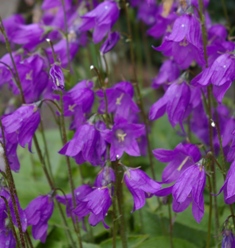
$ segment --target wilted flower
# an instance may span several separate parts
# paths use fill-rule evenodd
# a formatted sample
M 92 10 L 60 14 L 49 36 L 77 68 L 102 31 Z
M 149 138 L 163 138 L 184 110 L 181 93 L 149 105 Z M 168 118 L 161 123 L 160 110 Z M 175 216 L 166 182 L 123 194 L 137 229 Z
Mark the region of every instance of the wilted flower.
M 128 189 L 132 195 L 133 197 L 134 203 L 133 210 L 131 211 L 135 211 L 141 208 L 145 205 L 145 199 L 160 190 L 161 186 L 160 184 L 156 182 L 152 179 L 144 172 L 141 170 L 137 168 L 126 168 L 126 170 L 124 174 L 124 181 Z

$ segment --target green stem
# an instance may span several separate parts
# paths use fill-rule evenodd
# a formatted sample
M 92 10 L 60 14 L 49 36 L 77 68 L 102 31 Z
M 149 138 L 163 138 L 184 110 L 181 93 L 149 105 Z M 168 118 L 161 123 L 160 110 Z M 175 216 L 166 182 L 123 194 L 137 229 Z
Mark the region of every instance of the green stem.
M 208 110 L 207 108 L 209 118 L 208 119 L 209 130 L 210 144 L 210 148 L 213 155 L 214 157 L 215 155 L 213 141 L 213 128 L 211 124 L 212 120 L 212 84 L 207 87 L 208 106 Z M 205 18 L 203 12 L 203 1 L 199 0 L 199 6 L 201 22 L 202 32 L 203 41 L 204 57 L 206 63 L 206 67 L 208 67 L 208 63 L 207 46 L 207 34 L 205 24 Z M 215 224 L 215 236 L 218 244 L 219 230 L 220 225 L 219 220 L 219 215 L 217 202 L 217 198 L 215 195 L 214 200 L 214 204 Z M 211 165 L 212 175 L 212 189 L 215 194 L 217 190 L 216 185 L 216 171 L 214 161 Z
M 118 223 L 117 214 L 117 205 L 116 207 L 117 199 L 117 181 L 115 181 L 114 186 L 113 184 L 114 188 L 112 200 L 113 213 L 112 216 L 113 227 L 112 232 L 112 247 L 115 248 L 116 248 L 116 244 L 117 228 Z M 115 172 L 116 175 L 116 170 L 115 168 L 117 167 L 117 163 L 116 162 L 112 162 L 112 167 Z
M 13 57 L 12 52 L 11 46 L 6 33 L 5 30 L 2 20 L 1 16 L 0 19 L 0 30 L 2 33 L 4 37 L 6 44 L 6 48 L 10 56 L 11 60 L 14 70 L 15 71 L 14 76 L 17 86 L 19 89 L 22 100 L 22 103 L 25 103 L 25 99 L 22 86 L 20 80 L 16 64 Z
M 66 12 L 64 0 L 61 0 L 62 4 L 62 6 L 64 14 L 64 21 L 65 29 L 66 45 L 66 49 L 68 62 L 70 71 L 71 74 L 72 72 L 72 68 L 70 56 L 69 47 L 68 31 L 67 17 Z
M 127 3 L 126 0 L 124 0 L 124 8 L 126 16 L 127 23 L 129 36 L 130 49 L 130 53 L 131 61 L 133 68 L 133 79 L 132 84 L 135 89 L 136 89 L 137 99 L 137 103 L 140 109 L 141 113 L 144 123 L 145 127 L 147 144 L 147 148 L 150 165 L 151 173 L 154 180 L 156 179 L 155 174 L 153 163 L 152 151 L 150 143 L 149 133 L 148 126 L 148 119 L 145 113 L 144 107 L 143 100 L 140 89 L 139 84 L 137 78 L 137 74 L 136 67 L 134 50 L 133 45 L 132 36 L 132 32 L 130 20 L 128 11 L 127 7 Z
M 13 178 L 11 170 L 9 161 L 7 156 L 6 143 L 5 134 L 3 126 L 1 121 L 0 120 L 0 125 L 2 133 L 3 143 L 2 142 L 4 153 L 4 160 L 6 167 L 6 173 L 7 181 L 9 186 L 10 194 L 16 219 L 17 225 L 19 230 L 20 238 L 20 242 L 22 247 L 25 248 L 26 246 L 25 240 L 25 236 L 23 231 L 21 222 L 20 217 L 18 206 L 16 200 L 18 197 L 15 185 L 14 178 Z
M 67 138 L 65 125 L 64 112 L 63 94 L 64 93 L 60 92 L 61 114 L 60 117 L 61 130 L 62 134 L 62 140 L 64 146 L 67 142 Z M 68 170 L 68 174 L 70 186 L 72 197 L 73 206 L 75 209 L 76 205 L 76 200 L 74 190 L 75 189 L 73 180 L 72 176 L 72 172 L 70 158 L 69 156 L 66 156 L 66 162 Z M 75 230 L 77 234 L 79 246 L 81 248 L 83 247 L 81 237 L 80 228 L 76 217 L 74 221 L 73 217 L 72 220 L 74 224 Z
M 54 190 L 55 188 L 53 181 L 51 179 L 47 169 L 45 161 L 40 148 L 39 143 L 37 139 L 36 134 L 35 134 L 33 138 L 37 153 L 43 169 L 44 173 L 46 177 L 51 190 Z M 57 203 L 58 208 L 63 222 L 64 226 L 66 226 L 66 231 L 67 235 L 70 240 L 71 244 L 75 244 L 71 235 L 69 231 L 68 230 L 68 225 L 62 209 L 60 205 L 60 204 Z
M 211 229 L 212 215 L 212 207 L 213 203 L 211 191 L 212 190 L 210 177 L 208 175 L 207 179 L 208 177 L 209 190 L 210 204 L 209 211 L 208 224 L 207 237 L 206 248 L 210 248 L 211 233 Z
M 169 227 L 170 241 L 170 247 L 173 248 L 174 248 L 173 239 L 173 229 L 172 216 L 171 209 L 171 205 L 170 203 L 166 204 L 168 205 L 168 209 L 169 221 L 169 225 L 170 229 Z
M 45 153 L 48 166 L 50 176 L 52 179 L 53 182 L 54 180 L 52 171 L 52 167 L 51 165 L 49 153 L 46 139 L 44 129 L 43 121 L 41 121 L 41 132 L 43 143 L 45 149 Z
M 5 197 L 1 196 L 0 197 L 1 198 L 4 200 L 7 210 L 7 213 L 9 218 L 10 226 L 13 233 L 13 235 L 15 239 L 17 246 L 18 247 L 20 247 L 20 242 L 16 232 L 15 227 L 13 223 L 12 217 L 10 211 L 9 205 L 8 202 Z
M 127 236 L 125 219 L 124 206 L 123 188 L 122 183 L 122 177 L 123 173 L 120 173 L 119 168 L 120 167 L 117 160 L 116 162 L 115 160 L 114 164 L 116 180 L 116 195 L 117 199 L 118 207 L 120 218 L 120 231 L 122 243 L 122 248 L 126 248 L 128 247 Z

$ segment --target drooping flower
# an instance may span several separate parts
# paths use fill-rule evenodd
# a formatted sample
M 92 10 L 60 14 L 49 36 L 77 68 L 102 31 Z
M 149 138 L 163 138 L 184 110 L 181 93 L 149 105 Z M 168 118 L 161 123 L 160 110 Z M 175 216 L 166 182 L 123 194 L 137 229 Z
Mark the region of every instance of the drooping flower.
M 53 89 L 58 89 L 63 90 L 64 88 L 65 81 L 64 79 L 64 75 L 62 69 L 59 65 L 55 64 L 53 64 L 50 69 L 50 72 L 49 73 L 52 79 L 53 83 L 54 84 Z
M 178 66 L 175 62 L 175 61 L 170 59 L 165 61 L 164 62 L 161 67 L 159 71 L 157 76 L 153 79 L 153 83 L 152 86 L 153 88 L 157 88 L 161 86 L 161 85 L 168 84 L 174 81 L 178 78 L 179 78 L 180 74 L 180 70 Z
M 141 170 L 137 168 L 126 168 L 126 170 L 124 174 L 124 181 L 128 189 L 132 195 L 133 197 L 134 203 L 133 210 L 131 211 L 135 211 L 141 208 L 145 205 L 145 199 L 160 190 L 161 186 L 160 184 L 156 182 L 152 179 L 144 172 Z
M 119 16 L 119 10 L 116 2 L 112 0 L 107 0 L 101 3 L 94 9 L 81 17 L 83 21 L 80 27 L 79 28 L 80 31 L 88 31 L 86 30 L 94 29 L 93 34 L 93 39 L 94 43 L 96 43 L 100 42 L 111 29 L 117 20 Z
M 12 230 L 5 228 L 0 231 L 0 243 L 2 248 L 15 248 L 16 246 L 16 241 L 13 235 L 13 234 Z
M 7 157 L 11 170 L 15 171 L 15 172 L 19 171 L 20 165 L 19 160 L 17 154 L 17 145 L 19 144 L 15 143 L 14 144 L 10 143 L 7 139 L 6 144 L 6 153 Z M 0 171 L 6 172 L 6 164 L 4 156 L 5 155 L 4 152 L 3 142 L 1 132 L 0 133 Z
M 102 187 L 107 186 L 111 183 L 115 181 L 115 174 L 112 168 L 108 166 L 105 166 L 99 173 L 96 178 L 94 185 L 96 187 Z
M 160 46 L 154 49 L 162 52 L 166 56 L 172 56 L 177 63 L 181 69 L 185 69 L 189 67 L 192 62 L 195 61 L 201 66 L 205 64 L 203 56 L 202 36 L 201 27 L 199 20 L 195 16 L 187 14 L 184 14 L 176 19 L 173 26 L 172 32 L 167 36 L 165 38 Z
M 6 132 L 6 138 L 9 139 L 9 142 L 13 143 L 13 144 L 17 142 L 24 148 L 27 143 L 30 151 L 31 150 L 32 140 L 34 134 L 40 122 L 40 115 L 37 102 L 33 104 L 25 104 L 23 105 L 14 112 L 11 114 L 7 115 L 2 118 L 2 122 L 4 129 L 5 134 Z
M 18 224 L 14 209 L 12 198 L 8 188 L 2 187 L 1 186 L 0 193 L 0 214 L 0 231 L 6 229 L 6 225 L 5 227 L 7 216 L 8 218 L 7 212 L 8 214 L 8 207 L 9 207 L 10 212 L 12 220 L 14 225 L 18 227 Z M 19 216 L 21 224 L 22 229 L 25 233 L 25 231 L 27 228 L 27 220 L 25 211 L 21 208 L 20 203 L 17 197 L 15 196 L 14 196 L 17 207 L 19 211 Z M 8 205 L 8 206 L 7 206 L 4 200 L 4 199 L 7 201 Z
M 100 101 L 99 112 L 101 113 L 105 113 L 106 109 L 106 104 L 105 95 L 107 99 L 107 107 L 108 113 L 115 113 L 115 118 L 121 117 L 130 120 L 130 116 L 131 114 L 139 112 L 138 106 L 136 104 L 132 99 L 134 95 L 134 90 L 132 84 L 129 82 L 120 82 L 116 84 L 111 88 L 107 89 L 106 89 L 104 95 L 104 91 L 100 90 L 96 92 L 98 96 L 101 100 Z
M 71 217 L 72 216 L 74 207 L 73 204 L 72 194 L 68 194 L 65 196 L 56 196 L 57 201 L 66 206 L 66 211 L 67 217 Z M 74 190 L 75 197 L 76 203 L 76 205 L 78 205 L 80 200 L 81 200 L 87 195 L 93 191 L 92 187 L 88 185 L 82 185 L 80 186 Z
M 111 32 L 108 36 L 104 43 L 102 45 L 100 49 L 101 54 L 104 54 L 108 52 L 113 49 L 116 45 L 120 38 L 120 34 L 117 32 Z
M 232 164 L 231 164 L 226 176 L 226 179 L 223 185 L 220 190 L 221 193 L 223 190 L 224 196 L 224 200 L 226 204 L 233 204 L 235 201 L 235 186 L 234 182 L 235 178 L 235 162 L 234 160 Z
M 46 72 L 46 68 L 47 66 L 43 57 L 36 54 L 35 54 L 23 60 L 19 61 L 16 65 L 24 95 L 26 103 L 30 103 L 38 101 L 40 97 L 45 89 L 48 83 L 48 76 Z M 19 93 L 20 95 L 20 90 L 17 88 L 13 86 L 12 89 L 14 94 L 18 95 Z M 11 85 L 15 84 L 14 80 L 12 80 Z
M 189 85 L 185 82 L 179 83 L 181 82 L 174 81 L 169 87 L 162 98 L 161 98 L 155 103 L 154 103 L 150 109 L 149 115 L 149 119 L 151 120 L 155 120 L 159 118 L 165 114 L 165 112 L 167 112 L 169 121 L 173 127 L 177 124 L 183 125 L 182 124 L 183 120 L 186 118 L 189 113 L 189 110 L 191 106 L 197 104 L 191 100 L 195 100 L 191 98 L 191 89 Z
M 78 82 L 74 87 L 64 94 L 63 98 L 64 104 L 64 108 L 65 116 L 69 116 L 74 115 L 78 106 L 81 106 L 83 112 L 85 113 L 90 112 L 94 101 L 94 94 L 93 89 L 94 83 L 91 81 L 87 80 L 83 80 L 83 81 Z
M 180 143 L 172 150 L 161 149 L 161 148 L 153 150 L 153 153 L 156 158 L 160 161 L 168 164 L 163 171 L 162 176 L 162 182 L 165 183 L 171 183 L 177 180 L 182 172 L 190 166 L 194 164 L 199 161 L 201 157 L 199 148 L 195 145 L 191 144 L 186 144 Z
M 26 215 L 27 217 L 28 225 L 32 225 L 32 234 L 34 239 L 39 240 L 44 243 L 46 241 L 48 225 L 48 221 L 50 218 L 53 212 L 54 207 L 54 203 L 50 195 L 43 195 L 45 196 L 40 196 L 31 201 L 25 210 Z
M 105 140 L 111 145 L 110 150 L 110 161 L 114 161 L 118 158 L 116 157 L 121 158 L 124 152 L 132 156 L 140 156 L 140 150 L 136 139 L 145 134 L 145 129 L 144 125 L 140 124 L 136 124 L 128 123 L 127 119 L 119 118 L 117 119 L 116 119 L 114 124 L 112 128 L 112 130 L 105 130 L 102 132 Z
M 232 231 L 228 229 L 224 229 L 222 233 L 223 237 L 221 248 L 231 248 L 235 247 L 235 239 L 234 235 Z
M 99 165 L 103 165 L 104 161 L 104 158 L 106 150 L 106 144 L 104 140 L 101 136 L 99 129 L 94 125 L 90 123 L 85 123 L 77 128 L 73 138 L 59 151 L 60 154 L 68 156 L 75 157 L 74 158 L 78 164 L 84 163 L 85 161 L 89 162 L 93 165 L 95 166 Z
M 90 224 L 90 225 L 94 226 L 98 224 L 101 220 L 105 228 L 109 228 L 105 222 L 104 219 L 107 213 L 110 206 L 111 206 L 112 202 L 110 195 L 109 190 L 106 186 L 101 188 L 97 188 L 95 189 L 84 197 L 83 199 L 79 200 L 78 206 L 73 210 L 74 214 L 81 218 L 86 217 L 84 216 L 89 215 L 89 219 L 88 220 Z
M 232 54 L 223 54 L 217 58 L 210 67 L 206 68 L 199 74 L 193 79 L 191 83 L 194 85 L 203 86 L 207 86 L 211 84 L 215 87 L 213 87 L 213 92 L 217 100 L 220 102 L 222 101 L 224 95 L 228 89 L 231 85 L 235 78 L 235 56 Z
M 154 195 L 160 196 L 164 196 L 168 195 L 172 193 L 173 199 L 173 203 L 172 207 L 174 212 L 183 212 L 192 202 L 192 212 L 195 219 L 199 224 L 204 214 L 204 200 L 203 193 L 205 186 L 206 178 L 206 174 L 203 166 L 199 163 L 191 166 L 182 172 L 174 185 L 159 191 Z

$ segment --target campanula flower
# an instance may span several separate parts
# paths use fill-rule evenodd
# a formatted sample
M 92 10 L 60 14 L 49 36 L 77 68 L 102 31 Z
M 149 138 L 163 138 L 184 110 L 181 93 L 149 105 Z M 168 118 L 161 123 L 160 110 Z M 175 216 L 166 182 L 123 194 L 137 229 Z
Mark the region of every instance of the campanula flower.
M 153 150 L 153 155 L 154 153 L 155 158 L 164 163 L 168 163 L 168 164 L 163 171 L 162 176 L 162 182 L 165 183 L 171 183 L 177 180 L 182 172 L 190 166 L 194 164 L 199 161 L 201 157 L 199 149 L 196 145 L 190 144 L 186 144 L 180 143 L 172 150 L 161 149 L 161 148 Z
M 88 221 L 90 225 L 95 226 L 100 222 L 102 222 L 105 228 L 109 228 L 105 222 L 104 219 L 108 211 L 108 210 L 112 203 L 111 197 L 109 191 L 110 190 L 106 187 L 101 187 L 103 188 L 97 188 L 85 196 L 84 197 L 83 199 L 79 200 L 79 202 L 77 206 L 74 210 L 74 214 L 81 218 L 86 217 L 84 216 L 89 215 Z
M 74 208 L 73 203 L 72 194 L 68 194 L 65 196 L 56 196 L 57 201 L 66 206 L 66 213 L 68 217 L 71 217 L 73 212 L 72 212 Z M 76 203 L 76 205 L 79 204 L 80 199 L 81 200 L 87 195 L 91 192 L 93 191 L 92 187 L 88 185 L 82 185 L 80 186 L 74 190 L 75 197 Z
M 235 238 L 233 232 L 231 230 L 225 229 L 227 230 L 223 230 L 222 235 L 223 233 L 223 238 L 221 248 L 231 248 L 235 247 Z
M 169 87 L 162 98 L 161 98 L 155 103 L 154 103 L 150 109 L 149 115 L 149 119 L 151 120 L 155 120 L 159 118 L 165 114 L 165 112 L 167 112 L 169 121 L 173 127 L 177 124 L 182 124 L 183 120 L 187 117 L 188 113 L 188 109 L 190 106 L 191 94 L 191 90 L 189 85 L 185 82 L 179 83 L 175 80 Z
M 165 38 L 160 46 L 154 49 L 162 52 L 166 56 L 172 56 L 177 63 L 181 69 L 185 69 L 189 67 L 192 62 L 195 61 L 202 67 L 205 63 L 203 55 L 202 35 L 200 22 L 194 15 L 184 14 L 176 19 L 173 25 L 172 32 L 167 36 Z
M 105 166 L 99 173 L 96 178 L 94 185 L 96 187 L 102 187 L 107 186 L 111 183 L 115 181 L 115 174 L 112 168 L 107 166 Z
M 86 31 L 92 29 L 94 29 L 93 34 L 93 39 L 94 43 L 96 43 L 100 42 L 111 29 L 117 20 L 119 16 L 119 10 L 116 2 L 112 0 L 106 0 L 98 5 L 96 8 L 82 16 L 82 23 L 79 28 L 80 31 Z
M 155 193 L 155 195 L 160 196 L 164 196 L 172 194 L 173 198 L 173 203 L 172 207 L 174 212 L 183 212 L 192 202 L 192 212 L 195 219 L 199 224 L 204 214 L 204 200 L 203 193 L 205 186 L 206 178 L 206 174 L 203 166 L 199 162 L 189 167 L 182 172 L 179 177 L 176 181 L 175 184 L 167 188 L 165 188 Z
M 96 92 L 98 96 L 101 100 L 100 101 L 99 112 L 101 113 L 105 113 L 106 109 L 106 105 L 105 96 L 106 95 L 107 101 L 107 107 L 108 113 L 114 113 L 116 118 L 120 117 L 125 118 L 130 120 L 130 116 L 131 114 L 139 112 L 139 109 L 135 102 L 132 99 L 134 95 L 134 90 L 132 84 L 129 82 L 120 82 L 116 84 L 111 88 L 105 90 L 106 94 L 105 95 L 103 90 L 99 90 Z
M 34 239 L 39 240 L 44 243 L 46 241 L 48 225 L 48 221 L 53 213 L 54 205 L 53 201 L 50 195 L 43 195 L 45 196 L 40 196 L 31 201 L 25 210 L 25 212 L 27 217 L 28 225 L 32 225 L 32 234 L 34 238 Z
M 141 208 L 145 205 L 145 199 L 160 190 L 161 186 L 161 185 L 153 180 L 143 171 L 137 168 L 126 168 L 126 170 L 124 174 L 124 181 L 128 189 L 129 190 L 133 197 L 134 203 L 133 210 L 131 211 L 135 211 Z
M 144 125 L 140 124 L 134 124 L 128 123 L 128 121 L 122 118 L 117 118 L 119 119 L 116 119 L 114 124 L 112 128 L 112 130 L 107 130 L 107 129 L 102 132 L 105 140 L 111 145 L 110 150 L 110 157 L 111 161 L 115 161 L 117 157 L 121 158 L 124 152 L 132 156 L 140 156 L 140 150 L 136 139 L 145 134 L 145 129 Z
M 108 52 L 113 49 L 116 45 L 120 38 L 120 34 L 117 32 L 113 32 L 109 33 L 109 34 L 107 38 L 102 45 L 100 49 L 101 54 L 104 54 Z
M 59 65 L 55 64 L 53 64 L 50 69 L 50 72 L 49 73 L 52 79 L 54 86 L 53 84 L 53 89 L 58 89 L 63 90 L 64 88 L 65 81 L 64 79 L 64 75 L 62 69 Z
M 233 162 L 230 166 L 230 167 L 226 176 L 226 179 L 223 185 L 220 190 L 220 192 L 224 191 L 224 200 L 226 204 L 233 204 L 235 201 L 235 186 L 234 182 L 235 178 L 235 161 L 233 161 Z
M 106 144 L 100 133 L 96 127 L 97 126 L 89 123 L 85 123 L 77 128 L 73 138 L 59 151 L 60 154 L 68 156 L 75 157 L 74 158 L 78 164 L 84 163 L 86 161 L 90 162 L 93 166 L 102 165 L 104 161 L 103 161 L 106 149 Z
M 175 62 L 175 61 L 170 59 L 165 61 L 164 62 L 160 68 L 157 76 L 153 79 L 153 83 L 152 86 L 153 88 L 157 88 L 161 86 L 161 85 L 168 84 L 174 81 L 178 78 L 179 78 L 180 74 L 180 70 L 178 66 Z
M 235 55 L 231 54 L 226 53 L 228 54 L 223 54 L 217 58 L 209 68 L 206 68 L 192 80 L 192 84 L 200 86 L 207 86 L 211 84 L 215 87 L 213 87 L 213 92 L 217 100 L 220 102 L 222 101 L 224 95 L 228 89 L 231 85 L 235 78 Z
M 7 115 L 2 118 L 2 123 L 4 127 L 4 130 L 6 134 L 6 138 L 12 143 L 16 143 L 17 141 L 23 148 L 27 143 L 30 151 L 31 150 L 32 140 L 34 133 L 35 133 L 40 122 L 40 115 L 37 103 L 34 104 L 25 104 L 23 105 L 11 114 Z

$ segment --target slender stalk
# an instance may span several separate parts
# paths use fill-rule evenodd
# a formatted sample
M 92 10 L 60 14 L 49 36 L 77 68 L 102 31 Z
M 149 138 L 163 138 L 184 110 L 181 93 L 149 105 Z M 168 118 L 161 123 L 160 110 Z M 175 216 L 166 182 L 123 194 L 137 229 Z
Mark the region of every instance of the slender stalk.
M 42 120 L 40 124 L 41 126 L 41 132 L 43 143 L 45 149 L 45 153 L 47 161 L 49 172 L 50 176 L 54 182 L 54 180 L 52 171 L 52 167 L 51 165 L 49 153 L 47 144 L 45 135 L 43 122 Z
M 60 92 L 61 114 L 60 117 L 61 130 L 62 136 L 62 140 L 64 146 L 67 142 L 66 129 L 65 127 L 64 112 L 63 93 L 61 92 Z M 70 186 L 72 197 L 73 206 L 75 209 L 76 204 L 76 200 L 74 190 L 75 189 L 73 180 L 72 175 L 71 165 L 70 158 L 69 156 L 66 156 L 66 162 L 68 170 L 68 174 Z M 75 230 L 77 234 L 78 238 L 79 247 L 81 248 L 83 247 L 82 243 L 81 238 L 80 228 L 76 217 L 74 221 L 73 217 L 72 220 L 74 224 Z
M 117 205 L 116 207 L 117 199 L 117 185 L 116 181 L 113 185 L 114 189 L 113 191 L 112 204 L 113 210 L 112 219 L 113 223 L 112 236 L 112 247 L 115 248 L 116 248 L 116 244 L 117 228 L 118 223 L 117 216 Z M 112 167 L 116 173 L 116 171 L 117 164 L 116 162 L 112 162 Z
M 170 247 L 173 248 L 174 248 L 173 239 L 173 229 L 172 216 L 171 209 L 171 205 L 170 203 L 166 204 L 168 205 L 168 210 L 169 220 L 170 224 L 169 222 L 170 231 L 169 229 L 170 237 Z
M 6 143 L 5 135 L 3 126 L 1 121 L 0 120 L 0 125 L 2 132 L 3 144 L 4 156 L 4 160 L 6 167 L 6 174 L 10 192 L 11 200 L 12 200 L 13 208 L 15 215 L 18 228 L 19 229 L 20 239 L 21 246 L 24 248 L 26 247 L 25 238 L 24 232 L 23 231 L 21 222 L 20 217 L 18 206 L 16 200 L 16 198 L 18 198 L 14 180 L 12 174 L 9 161 L 7 156 Z
M 7 208 L 7 212 L 9 219 L 10 224 L 12 232 L 13 232 L 13 235 L 15 239 L 17 246 L 18 247 L 20 247 L 20 242 L 16 232 L 15 227 L 13 223 L 12 217 L 10 211 L 9 205 L 8 202 L 5 197 L 1 196 L 0 195 L 0 199 L 1 197 L 4 201 Z
M 25 104 L 25 100 L 22 86 L 20 80 L 18 72 L 15 61 L 14 60 L 12 53 L 12 50 L 4 27 L 1 16 L 0 17 L 0 30 L 2 33 L 4 37 L 6 45 L 6 48 L 10 56 L 11 60 L 15 73 L 14 72 L 14 77 L 16 81 L 16 83 L 19 89 L 23 104 L 24 102 Z
M 227 27 L 230 32 L 230 29 L 231 27 L 229 18 L 226 5 L 225 0 L 221 0 L 222 7 L 223 9 L 224 15 L 226 19 Z
M 132 38 L 132 32 L 130 20 L 127 7 L 127 3 L 126 0 L 123 0 L 124 4 L 123 4 L 126 16 L 128 31 L 129 35 L 130 51 L 131 61 L 133 68 L 133 79 L 132 84 L 135 89 L 136 89 L 137 99 L 137 103 L 140 109 L 143 120 L 144 121 L 146 134 L 147 144 L 148 155 L 150 164 L 151 172 L 152 176 L 154 180 L 156 179 L 154 170 L 152 154 L 152 150 L 151 148 L 149 135 L 148 124 L 148 119 L 145 113 L 142 95 L 141 94 L 140 87 L 137 78 L 137 74 L 136 67 L 134 50 Z
M 207 108 L 209 118 L 208 119 L 209 130 L 210 144 L 210 148 L 213 155 L 214 156 L 215 155 L 213 141 L 213 128 L 211 124 L 212 118 L 212 85 L 207 86 L 207 94 L 208 100 L 207 102 L 208 106 L 208 110 Z M 206 63 L 206 67 L 208 67 L 208 63 L 207 46 L 207 34 L 205 24 L 205 18 L 203 12 L 203 1 L 199 0 L 199 6 L 202 31 L 203 43 L 204 54 L 204 58 Z M 217 202 L 217 198 L 215 195 L 214 200 L 214 206 L 215 224 L 215 228 L 217 243 L 218 241 L 219 228 L 220 226 L 219 219 L 219 215 Z M 216 184 L 216 171 L 214 161 L 211 165 L 212 175 L 212 189 L 214 193 L 217 191 Z
M 55 188 L 54 184 L 50 177 L 49 173 L 47 169 L 45 161 L 40 148 L 36 135 L 34 135 L 34 138 L 33 138 L 37 153 L 43 169 L 45 175 L 47 179 L 49 185 L 51 189 L 52 190 L 56 189 Z M 59 203 L 56 200 L 58 208 L 63 222 L 66 227 L 66 231 L 67 235 L 70 240 L 71 244 L 75 244 L 72 237 L 70 232 L 68 230 L 68 225 L 62 209 Z
M 120 173 L 119 168 L 120 167 L 117 160 L 114 162 L 114 166 L 116 178 L 115 185 L 116 183 L 116 195 L 117 199 L 118 207 L 120 218 L 120 231 L 122 243 L 122 248 L 126 248 L 128 247 L 126 227 L 125 219 L 124 206 L 123 188 L 122 185 L 122 177 L 123 173 Z
M 65 30 L 66 46 L 67 57 L 70 71 L 70 73 L 72 72 L 72 68 L 70 56 L 69 47 L 68 29 L 67 18 L 65 6 L 65 4 L 64 0 L 61 0 L 63 10 L 64 14 L 64 20 Z
M 207 177 L 208 179 L 209 189 L 210 205 L 209 210 L 208 225 L 207 235 L 206 248 L 210 248 L 211 233 L 211 229 L 212 215 L 212 204 L 213 206 L 212 194 L 210 193 L 212 189 L 211 185 L 211 181 L 209 176 Z

